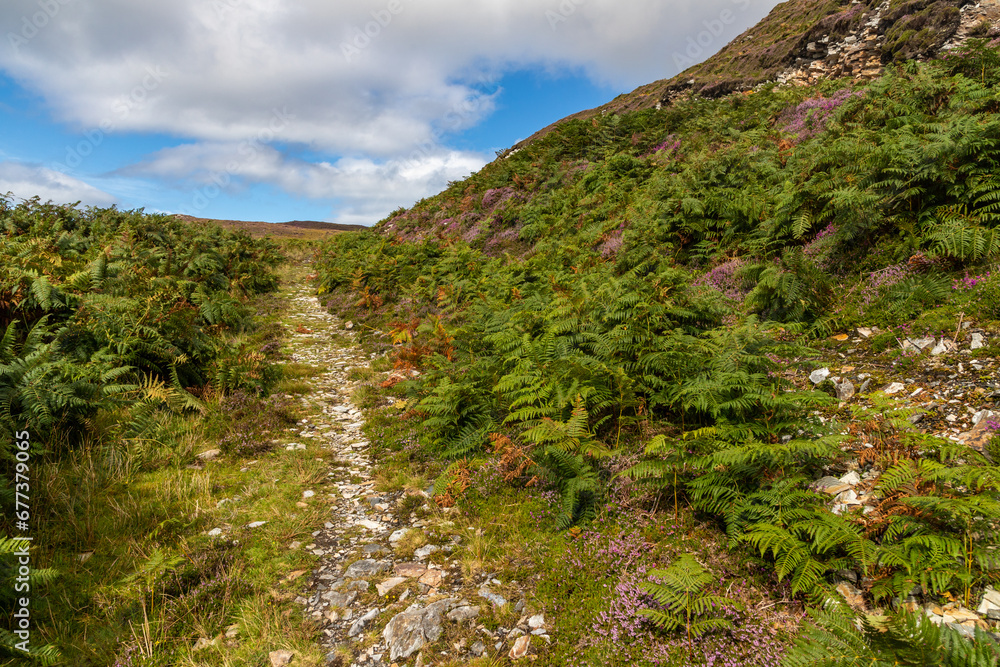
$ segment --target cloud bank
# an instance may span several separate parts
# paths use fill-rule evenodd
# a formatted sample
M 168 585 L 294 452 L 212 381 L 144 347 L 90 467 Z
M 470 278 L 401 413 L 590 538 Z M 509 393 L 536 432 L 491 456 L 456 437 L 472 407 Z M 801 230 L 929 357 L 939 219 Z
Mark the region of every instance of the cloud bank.
M 271 168 L 271 183 L 307 197 L 352 198 L 369 190 L 372 179 L 398 177 L 396 164 L 420 146 L 432 146 L 421 169 L 456 178 L 483 165 L 486 156 L 458 155 L 446 148 L 448 134 L 479 124 L 494 110 L 498 79 L 506 72 L 524 68 L 581 69 L 592 79 L 624 90 L 675 73 L 675 61 L 690 36 L 728 11 L 735 17 L 707 50 L 715 51 L 740 30 L 760 18 L 773 3 L 756 0 L 709 0 L 665 3 L 661 0 L 550 0 L 493 0 L 471 3 L 464 0 L 368 0 L 350 3 L 309 0 L 7 0 L 0 9 L 0 31 L 8 43 L 0 45 L 0 67 L 42 97 L 58 120 L 82 131 L 96 127 L 117 132 L 163 133 L 196 143 L 138 166 L 149 172 L 196 178 L 197 169 L 181 170 L 176 159 L 193 151 L 214 155 L 268 132 L 276 113 L 288 116 L 275 139 L 324 157 L 310 166 L 264 151 L 246 167 L 248 179 L 263 177 L 263 160 L 292 166 L 290 176 Z M 408 196 L 439 181 L 419 177 L 399 188 L 399 197 Z

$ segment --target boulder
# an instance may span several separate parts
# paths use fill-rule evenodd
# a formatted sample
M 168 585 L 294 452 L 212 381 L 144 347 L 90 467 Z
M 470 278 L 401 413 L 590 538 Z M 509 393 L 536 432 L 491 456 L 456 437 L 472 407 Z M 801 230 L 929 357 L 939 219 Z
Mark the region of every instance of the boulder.
M 354 637 L 361 633 L 368 622 L 374 619 L 382 611 L 378 608 L 374 608 L 358 619 L 354 622 L 348 632 L 348 637 Z
M 407 610 L 398 614 L 391 619 L 383 631 L 382 635 L 389 649 L 391 661 L 405 659 L 423 647 L 426 643 L 436 641 L 443 632 L 442 617 L 457 602 L 457 598 L 447 598 L 421 608 L 418 604 L 411 605 Z
M 500 595 L 493 593 L 485 584 L 478 590 L 478 595 L 490 602 L 497 607 L 501 607 L 507 603 L 507 600 Z

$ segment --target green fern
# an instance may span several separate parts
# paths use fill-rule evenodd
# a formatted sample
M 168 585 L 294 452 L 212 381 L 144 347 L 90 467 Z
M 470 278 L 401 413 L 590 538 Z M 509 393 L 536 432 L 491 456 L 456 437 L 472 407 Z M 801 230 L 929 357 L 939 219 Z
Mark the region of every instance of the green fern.
M 689 552 L 681 555 L 668 568 L 654 570 L 649 573 L 651 580 L 640 584 L 640 588 L 657 602 L 658 607 L 644 609 L 639 612 L 658 627 L 668 631 L 685 630 L 690 657 L 693 653 L 693 639 L 710 632 L 731 628 L 732 622 L 718 616 L 727 607 L 735 607 L 734 603 L 725 597 L 703 593 L 704 589 L 715 579 Z
M 841 603 L 828 603 L 824 609 L 808 609 L 811 622 L 782 661 L 782 667 L 891 667 L 902 665 L 917 667 L 996 667 L 1000 662 L 1000 644 L 989 634 L 977 629 L 971 642 L 953 628 L 933 623 L 924 616 L 901 611 L 882 617 L 867 615 L 855 617 Z

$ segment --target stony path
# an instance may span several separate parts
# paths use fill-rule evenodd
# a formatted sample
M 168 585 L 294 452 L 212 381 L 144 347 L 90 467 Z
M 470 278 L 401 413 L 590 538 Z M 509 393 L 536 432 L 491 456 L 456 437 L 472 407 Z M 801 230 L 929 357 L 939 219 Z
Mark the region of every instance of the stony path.
M 352 341 L 355 334 L 323 309 L 307 284 L 290 287 L 291 306 L 286 318 L 294 332 L 289 343 L 291 361 L 324 369 L 312 381 L 317 390 L 301 398 L 303 413 L 308 414 L 290 435 L 296 440 L 285 445 L 287 449 L 306 449 L 305 441 L 333 451 L 336 455 L 329 476 L 330 518 L 307 544 L 293 543 L 292 548 L 305 548 L 321 558 L 304 595 L 297 599 L 309 617 L 321 626 L 326 665 L 347 666 L 429 665 L 420 649 L 438 640 L 447 629 L 450 635 L 465 635 L 445 654 L 450 659 L 502 653 L 518 659 L 526 654 L 533 636 L 550 642 L 543 616 L 526 614 L 524 599 L 512 605 L 522 618 L 513 628 L 491 631 L 475 623 L 483 604 L 502 606 L 508 601 L 489 587 L 501 584 L 488 574 L 464 583 L 458 562 L 450 557 L 462 538 L 453 536 L 443 544 L 428 544 L 414 550 L 412 560 L 398 560 L 394 548 L 412 530 L 434 534 L 434 521 L 417 519 L 415 513 L 399 518 L 400 507 L 431 509 L 426 492 L 416 492 L 416 503 L 402 492 L 380 493 L 376 492 L 369 444 L 363 433 L 363 415 L 350 400 L 359 383 L 350 379 L 352 369 L 366 369 L 372 360 L 354 346 L 346 347 L 332 339 L 338 335 Z M 271 655 L 272 665 L 288 664 L 281 655 Z M 475 602 L 461 598 L 463 592 Z

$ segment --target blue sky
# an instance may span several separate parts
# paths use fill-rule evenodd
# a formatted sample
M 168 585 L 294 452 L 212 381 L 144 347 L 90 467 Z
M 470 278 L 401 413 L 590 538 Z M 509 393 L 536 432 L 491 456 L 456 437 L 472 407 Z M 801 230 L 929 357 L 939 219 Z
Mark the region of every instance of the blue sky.
M 0 14 L 0 192 L 55 201 L 181 213 L 214 218 L 277 221 L 303 218 L 372 225 L 396 207 L 409 205 L 482 167 L 500 150 L 567 114 L 599 105 L 642 84 L 675 74 L 688 38 L 701 34 L 712 53 L 768 12 L 774 3 L 754 0 L 706 0 L 698 2 L 583 0 L 532 1 L 381 0 L 334 3 L 316 0 L 5 0 Z

